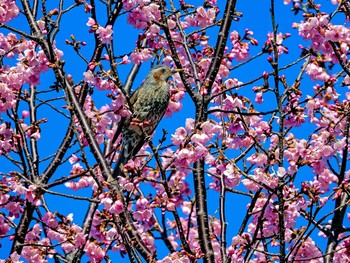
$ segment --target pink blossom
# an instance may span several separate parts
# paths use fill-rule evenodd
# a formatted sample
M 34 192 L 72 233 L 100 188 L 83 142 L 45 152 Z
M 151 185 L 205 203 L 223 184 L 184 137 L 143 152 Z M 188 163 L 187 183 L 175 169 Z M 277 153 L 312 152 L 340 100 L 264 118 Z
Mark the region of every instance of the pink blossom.
M 258 184 L 261 183 L 270 187 L 273 188 L 278 184 L 278 180 L 276 176 L 274 177 L 267 173 L 261 168 L 255 168 L 254 171 L 253 175 L 250 176 L 251 179 L 247 178 L 248 179 L 243 179 L 242 182 L 247 189 L 253 191 L 257 191 L 262 185 Z
M 9 262 L 14 263 L 20 263 L 24 262 L 20 260 L 20 255 L 17 254 L 17 252 L 15 252 L 11 254 L 10 257 L 11 261 Z M 0 260 L 1 263 L 6 263 L 6 261 L 4 260 Z
M 350 89 L 350 76 L 348 75 L 347 74 L 344 78 L 344 82 L 343 80 L 344 85 L 347 85 Z
M 283 35 L 282 33 L 278 33 L 277 35 L 276 33 L 276 43 L 275 43 L 277 48 L 278 54 L 279 55 L 281 55 L 283 53 L 288 53 L 288 48 L 285 47 L 282 43 L 284 39 L 290 36 L 290 34 L 287 34 Z M 269 46 L 271 49 L 271 45 L 274 41 L 274 37 L 275 38 L 273 33 L 269 32 L 268 35 L 268 39 L 265 43 L 265 47 L 269 50 Z
M 173 114 L 171 113 L 177 112 L 181 110 L 182 106 L 181 102 L 177 101 L 170 100 L 169 103 L 167 110 L 165 114 L 166 117 L 169 117 Z
M 186 120 L 186 124 L 185 127 L 188 132 L 190 132 L 194 129 L 195 121 L 195 120 L 191 118 L 187 118 Z
M 4 235 L 3 236 L 7 234 L 11 229 L 10 225 L 7 222 L 6 224 L 7 220 L 6 222 L 5 219 L 3 215 L 0 215 L 0 235 Z
M 182 105 L 181 101 L 185 96 L 185 92 L 183 88 L 179 87 L 179 85 L 175 85 L 177 86 L 171 86 L 170 90 L 171 96 L 168 107 L 165 114 L 166 117 L 171 117 L 172 114 L 181 110 L 182 109 Z M 174 80 L 176 77 L 177 76 L 173 76 Z
M 266 164 L 267 160 L 267 156 L 264 154 L 260 153 L 256 153 L 252 155 L 247 158 L 247 161 L 251 163 L 256 164 L 259 166 L 261 166 L 265 164 Z
M 349 35 L 350 30 L 342 25 L 334 25 L 329 22 L 328 15 L 322 13 L 314 16 L 309 17 L 305 22 L 302 22 L 298 25 L 299 29 L 299 33 L 304 39 L 313 41 L 312 42 L 310 47 L 321 52 L 323 56 L 322 58 L 325 62 L 330 61 L 334 63 L 339 63 L 337 56 L 334 55 L 333 49 L 329 42 L 330 41 L 339 43 L 340 47 L 338 51 L 340 56 L 343 60 L 347 60 L 347 53 L 349 49 L 349 44 L 350 40 Z
M 316 80 L 321 80 L 325 81 L 329 79 L 330 77 L 327 73 L 325 69 L 325 68 L 319 66 L 318 63 L 314 62 L 313 63 L 309 63 L 306 67 L 306 71 L 307 75 L 309 75 L 311 79 L 315 81 Z
M 204 9 L 203 6 L 201 6 L 196 9 L 196 14 L 193 16 L 187 16 L 185 19 L 189 25 L 194 26 L 205 27 L 210 25 L 214 23 L 216 16 L 216 10 L 213 8 L 211 8 L 207 10 Z
M 170 202 L 168 202 L 166 206 L 166 209 L 169 211 L 175 211 L 176 207 L 174 203 Z
M 201 78 L 202 80 L 205 76 L 209 68 L 211 63 L 211 59 L 209 58 L 203 58 L 201 59 L 197 62 L 197 63 L 201 71 Z
M 349 262 L 350 260 L 350 251 L 349 253 L 350 242 L 349 238 L 347 238 L 341 242 L 336 248 L 336 250 L 334 258 L 334 262 L 340 262 L 338 263 Z
M 330 25 L 326 31 L 325 32 L 325 36 L 327 40 L 336 41 L 334 42 L 343 41 L 341 42 L 345 41 L 345 43 L 349 44 L 350 39 L 349 35 L 350 33 L 350 29 L 342 25 Z
M 82 164 L 77 163 L 75 164 L 74 164 L 70 173 L 73 175 L 77 174 L 81 174 L 84 170 L 82 166 L 80 165 Z
M 132 25 L 136 28 L 141 29 L 146 29 L 147 27 L 148 22 L 154 21 L 158 21 L 160 18 L 160 14 L 159 7 L 156 3 L 152 3 L 142 6 L 138 6 L 132 10 L 129 14 L 127 18 L 127 22 Z
M 38 248 L 34 248 L 30 246 L 24 246 L 23 250 L 22 251 L 21 256 L 28 262 L 44 263 L 48 262 L 42 252 L 41 254 L 40 251 Z
M 199 143 L 195 146 L 195 151 L 194 149 L 196 160 L 197 160 L 201 158 L 204 158 L 208 153 L 208 151 L 206 147 Z
M 175 133 L 176 134 L 172 135 L 172 142 L 173 144 L 178 146 L 179 145 L 180 145 L 185 142 L 185 138 L 187 137 L 187 132 L 184 127 L 180 127 L 178 128 L 177 128 Z
M 192 211 L 193 210 L 192 207 L 192 203 L 187 201 L 184 201 L 182 205 L 182 212 L 187 215 L 189 215 Z
M 238 108 L 243 108 L 243 103 L 241 99 L 242 98 L 237 97 L 227 96 L 222 103 L 223 105 L 223 109 L 228 110 L 230 110 Z
M 323 259 L 322 254 L 320 250 L 314 241 L 309 237 L 308 237 L 303 240 L 303 244 L 302 246 L 298 246 L 298 249 L 294 249 L 292 252 L 293 258 L 299 262 L 304 263 L 312 262 L 315 263 L 320 263 L 324 262 Z M 309 261 L 311 260 L 305 260 L 309 258 L 313 260 Z
M 213 8 L 206 10 L 201 6 L 196 9 L 197 12 L 195 16 L 196 20 L 197 20 L 198 26 L 203 27 L 211 25 L 215 20 L 216 16 L 216 10 Z
M 179 252 L 175 252 L 169 255 L 168 255 L 162 259 L 161 260 L 157 260 L 156 263 L 190 263 L 193 261 L 186 255 L 182 255 L 184 254 Z
M 121 60 L 120 64 L 127 64 L 131 63 L 131 62 L 126 54 L 124 57 L 123 55 L 122 62 Z
M 57 220 L 56 222 L 55 214 L 51 212 L 47 212 L 44 216 L 43 218 L 43 222 L 49 226 L 49 227 L 54 229 L 57 228 L 58 224 Z
M 83 73 L 84 77 L 84 81 L 85 81 L 90 84 L 93 85 L 95 85 L 96 82 L 94 74 L 93 75 L 92 71 L 88 70 L 88 71 Z
M 13 135 L 14 137 L 13 131 L 7 123 L 4 123 L 0 124 L 0 156 L 4 154 L 5 153 L 9 152 L 14 149 L 15 143 L 14 145 L 14 140 Z
M 236 59 L 238 61 L 242 61 L 248 58 L 249 58 L 249 45 L 247 42 L 243 42 L 238 32 L 236 31 L 234 31 L 230 33 L 230 38 L 232 45 L 232 49 L 229 53 L 229 56 L 228 56 L 230 60 Z
M 126 105 L 126 100 L 124 96 L 122 94 L 118 93 L 114 98 L 113 102 L 112 100 L 110 107 L 112 107 L 110 108 L 117 112 L 118 111 Z
M 146 222 L 150 220 L 150 219 L 153 215 L 153 209 L 150 208 L 150 205 L 147 199 L 145 198 L 141 198 L 137 200 L 136 205 L 136 210 L 138 210 L 134 212 L 133 217 L 137 220 Z
M 276 173 L 278 177 L 284 177 L 286 173 L 286 169 L 283 167 L 278 167 L 278 169 Z
M 84 248 L 84 250 L 92 263 L 96 263 L 102 261 L 104 258 L 106 252 L 104 250 L 101 246 L 95 242 L 91 241 L 88 241 Z
M 237 187 L 240 182 L 241 178 L 242 175 L 239 172 L 232 164 L 228 164 L 226 167 L 226 169 L 223 173 L 225 180 L 226 186 L 227 186 L 231 188 Z
M 98 36 L 102 43 L 106 44 L 110 44 L 113 38 L 112 36 L 113 32 L 112 27 L 111 25 L 107 25 L 107 27 L 105 28 L 101 26 L 100 25 L 96 31 L 96 34 L 98 34 Z
M 79 161 L 81 159 L 79 158 L 74 154 L 73 153 L 69 159 L 69 161 L 72 165 L 73 164 Z
M 339 152 L 343 152 L 341 151 L 345 148 L 343 147 L 346 147 L 346 140 L 347 139 L 343 138 L 338 140 L 334 143 L 334 149 L 338 151 Z
M 22 117 L 23 119 L 29 116 L 30 114 L 28 111 L 24 110 L 22 112 Z
M 0 112 L 5 112 L 5 111 L 14 107 L 16 103 L 16 97 L 12 89 L 5 83 L 0 83 L 0 99 L 1 97 L 0 104 Z
M 90 186 L 94 185 L 94 180 L 91 178 L 93 177 L 83 176 L 76 182 L 69 182 L 64 185 L 72 190 L 76 190 L 89 187 Z
M 176 25 L 177 27 L 176 21 L 172 19 L 168 19 L 167 22 L 169 29 L 175 29 Z
M 195 158 L 195 153 L 191 150 L 187 148 L 183 148 L 185 149 L 182 149 L 176 153 L 176 158 L 175 163 L 178 167 L 179 171 L 183 171 L 181 170 L 186 169 L 189 167 L 190 163 L 194 162 Z
M 5 209 L 6 209 L 10 212 L 10 216 L 14 216 L 14 217 L 18 218 L 19 216 L 23 211 L 22 207 L 21 207 L 20 203 L 16 202 L 10 202 L 6 204 Z
M 320 182 L 321 188 L 325 191 L 329 191 L 329 185 L 334 182 L 338 182 L 338 177 L 332 173 L 329 169 L 324 169 L 323 172 L 318 175 L 318 181 Z
M 0 10 L 0 23 L 4 23 L 8 22 L 14 18 L 18 15 L 19 11 L 18 7 L 16 5 L 14 0 L 3 0 L 1 1 Z
M 319 42 L 323 41 L 324 37 L 319 33 L 322 32 L 318 30 L 319 27 L 323 27 L 327 25 L 329 23 L 328 16 L 329 15 L 322 14 L 311 17 L 309 17 L 307 21 L 303 22 L 299 25 L 299 34 L 303 37 L 308 40 L 312 40 L 318 42 Z
M 96 22 L 93 18 L 89 17 L 88 20 L 88 22 L 86 24 L 87 26 L 92 27 L 98 24 Z
M 136 2 L 138 1 L 134 0 L 125 0 L 121 1 L 123 2 L 123 8 L 127 11 L 131 10 L 132 8 L 136 7 Z
M 101 204 L 105 205 L 104 206 L 104 209 L 108 209 L 106 210 L 110 209 L 111 206 L 113 202 L 112 198 L 108 196 L 105 196 L 105 194 L 103 194 L 99 196 Z
M 255 100 L 256 103 L 260 104 L 264 102 L 263 96 L 263 92 L 259 91 L 261 92 L 256 93 Z
M 224 82 L 227 89 L 228 88 L 233 88 L 238 86 L 242 84 L 243 83 L 237 80 L 239 79 L 234 78 L 230 78 L 228 79 Z
M 151 58 L 151 50 L 146 48 L 140 50 L 136 50 L 130 54 L 130 59 L 133 64 L 139 64 L 146 61 L 150 58 Z
M 38 25 L 40 29 L 43 34 L 47 34 L 46 25 L 45 21 L 41 20 L 39 20 L 35 22 L 38 24 Z
M 36 191 L 37 187 L 33 185 L 29 185 L 29 186 L 26 191 L 25 194 L 26 199 L 30 202 L 36 206 L 37 206 L 41 205 L 41 201 L 40 196 L 37 195 Z
M 114 202 L 112 206 L 108 209 L 110 213 L 111 212 L 113 214 L 120 214 L 123 210 L 124 205 L 123 204 L 121 200 L 118 200 Z
M 152 24 L 149 28 L 146 35 L 148 39 L 155 39 L 159 36 L 160 32 L 160 27 L 154 24 Z
M 106 237 L 107 235 L 108 240 L 114 240 L 118 235 L 118 230 L 117 232 L 116 228 L 113 227 L 111 228 L 107 231 Z
M 210 138 L 205 134 L 203 133 L 199 134 L 198 133 L 194 134 L 191 138 L 191 141 L 196 144 L 203 144 L 203 145 L 207 143 L 209 140 Z
M 187 16 L 186 15 L 185 19 L 187 23 L 184 25 L 186 29 L 187 26 L 188 28 L 188 24 L 190 26 L 197 26 L 198 22 L 196 21 L 194 16 L 193 15 L 189 16 L 191 15 Z

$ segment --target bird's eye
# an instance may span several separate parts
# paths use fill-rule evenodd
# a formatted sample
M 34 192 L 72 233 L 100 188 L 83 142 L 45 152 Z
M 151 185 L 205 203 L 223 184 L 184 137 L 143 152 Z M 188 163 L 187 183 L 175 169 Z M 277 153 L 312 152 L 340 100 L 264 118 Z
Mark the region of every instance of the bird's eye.
M 163 72 L 161 73 L 165 73 L 166 70 L 164 69 L 160 70 Z

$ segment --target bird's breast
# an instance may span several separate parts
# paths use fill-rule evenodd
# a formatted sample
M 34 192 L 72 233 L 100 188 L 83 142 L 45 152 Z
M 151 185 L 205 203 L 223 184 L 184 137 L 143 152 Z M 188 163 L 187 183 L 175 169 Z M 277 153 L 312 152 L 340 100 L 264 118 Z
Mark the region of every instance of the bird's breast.
M 149 134 L 152 133 L 156 126 L 159 122 L 163 116 L 167 108 L 169 103 L 170 95 L 168 85 L 165 81 L 163 85 L 153 85 L 147 88 L 141 93 L 139 95 L 137 100 L 133 106 L 133 112 L 134 110 L 133 118 L 137 119 L 141 122 L 147 122 L 147 125 L 143 126 L 143 131 Z

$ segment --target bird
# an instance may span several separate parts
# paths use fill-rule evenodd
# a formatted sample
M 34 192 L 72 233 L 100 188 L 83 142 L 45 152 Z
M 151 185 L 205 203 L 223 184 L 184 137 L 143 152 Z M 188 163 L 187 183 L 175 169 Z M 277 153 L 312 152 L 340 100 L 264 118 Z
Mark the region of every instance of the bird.
M 129 102 L 132 112 L 131 116 L 124 122 L 121 133 L 122 133 L 122 140 L 120 153 L 113 172 L 112 175 L 113 179 L 124 175 L 124 165 L 137 154 L 145 142 L 147 137 L 152 134 L 163 117 L 169 104 L 170 96 L 170 89 L 167 81 L 174 73 L 182 71 L 182 69 L 173 70 L 164 65 L 158 65 L 151 69 L 142 85 L 131 95 Z

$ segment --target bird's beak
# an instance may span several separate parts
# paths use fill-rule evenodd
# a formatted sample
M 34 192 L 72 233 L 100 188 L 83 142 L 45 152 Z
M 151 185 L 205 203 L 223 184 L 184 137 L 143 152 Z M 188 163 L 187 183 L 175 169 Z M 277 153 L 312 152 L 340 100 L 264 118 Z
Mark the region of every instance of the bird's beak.
M 172 71 L 172 74 L 179 73 L 179 72 L 183 72 L 185 70 L 181 69 L 176 69 Z

